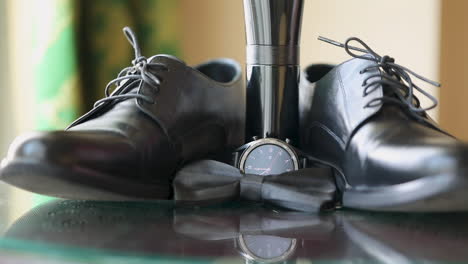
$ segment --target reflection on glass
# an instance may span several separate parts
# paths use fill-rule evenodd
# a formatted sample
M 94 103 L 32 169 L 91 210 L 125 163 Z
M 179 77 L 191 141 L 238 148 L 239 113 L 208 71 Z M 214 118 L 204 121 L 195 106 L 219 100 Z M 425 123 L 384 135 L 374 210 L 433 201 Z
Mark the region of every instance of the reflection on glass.
M 241 235 L 238 237 L 238 241 L 241 252 L 241 254 L 245 257 L 250 261 L 262 263 L 275 263 L 284 261 L 291 257 L 294 252 L 296 248 L 297 240 L 293 238 L 286 238 L 274 236 L 264 235 Z
M 328 214 L 312 214 L 284 211 L 277 211 L 257 205 L 233 203 L 215 207 L 197 208 L 184 208 L 176 206 L 171 202 L 103 202 L 56 200 L 33 208 L 14 220 L 7 228 L 0 239 L 0 258 L 13 254 L 32 256 L 36 259 L 59 258 L 72 262 L 85 261 L 83 257 L 99 260 L 111 259 L 125 263 L 151 263 L 155 261 L 191 263 L 208 263 L 230 261 L 237 263 L 307 263 L 321 262 L 346 263 L 357 261 L 365 263 L 465 262 L 468 258 L 466 247 L 468 243 L 468 214 L 383 214 L 348 211 L 344 210 Z M 7 198 L 0 206 L 4 212 L 15 205 Z M 5 224 L 8 219 L 0 219 Z

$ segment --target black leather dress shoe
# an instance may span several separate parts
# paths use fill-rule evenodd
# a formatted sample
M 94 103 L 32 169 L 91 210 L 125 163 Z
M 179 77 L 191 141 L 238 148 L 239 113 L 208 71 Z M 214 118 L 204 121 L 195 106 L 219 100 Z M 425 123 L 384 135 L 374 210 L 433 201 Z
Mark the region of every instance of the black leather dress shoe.
M 336 179 L 343 196 L 343 205 L 347 207 L 387 211 L 449 211 L 468 210 L 468 147 L 438 127 L 425 111 L 436 106 L 437 100 L 417 86 L 410 77 L 414 77 L 434 85 L 439 85 L 395 63 L 391 57 L 378 55 L 363 42 L 356 38 L 351 38 L 344 44 L 321 38 L 332 44 L 343 47 L 354 58 L 335 67 L 327 65 L 311 65 L 305 72 L 300 85 L 300 116 L 301 148 L 313 157 L 334 167 L 338 173 Z M 434 102 L 429 108 L 422 108 L 414 93 L 417 90 Z M 364 47 L 363 49 L 350 46 L 350 41 L 357 41 Z M 362 56 L 355 54 L 352 50 L 363 52 Z
M 97 102 L 93 109 L 70 125 L 66 131 L 42 132 L 18 137 L 11 146 L 7 157 L 3 160 L 0 177 L 3 181 L 24 189 L 42 194 L 66 198 L 104 200 L 149 199 L 162 199 L 171 197 L 171 178 L 178 167 L 191 160 L 215 156 L 241 145 L 244 141 L 245 92 L 239 64 L 229 59 L 218 59 L 192 68 L 174 57 L 166 55 L 158 55 L 147 59 L 141 55 L 137 41 L 133 33 L 128 27 L 123 30 L 135 50 L 135 59 L 132 66 L 124 69 L 115 80 L 111 81 L 106 89 L 107 97 Z M 110 86 L 116 86 L 113 92 L 109 94 Z

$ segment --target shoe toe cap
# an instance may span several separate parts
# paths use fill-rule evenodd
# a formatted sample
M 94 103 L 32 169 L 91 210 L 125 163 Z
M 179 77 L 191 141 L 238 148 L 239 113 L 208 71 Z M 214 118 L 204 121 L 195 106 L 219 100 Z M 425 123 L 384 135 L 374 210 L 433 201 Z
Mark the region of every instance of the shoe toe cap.
M 6 161 L 24 160 L 47 161 L 52 159 L 57 156 L 57 148 L 60 148 L 61 144 L 56 141 L 57 137 L 61 134 L 53 132 L 38 132 L 34 133 L 30 133 L 19 136 L 13 141 L 9 148 L 7 156 Z
M 132 147 L 127 143 L 123 137 L 103 133 L 89 132 L 57 131 L 51 132 L 40 132 L 30 133 L 17 137 L 10 146 L 6 159 L 2 162 L 12 162 L 16 161 L 29 162 L 37 162 L 52 163 L 62 165 L 70 165 L 88 161 L 92 161 L 119 160 L 119 155 L 127 154 L 132 151 Z

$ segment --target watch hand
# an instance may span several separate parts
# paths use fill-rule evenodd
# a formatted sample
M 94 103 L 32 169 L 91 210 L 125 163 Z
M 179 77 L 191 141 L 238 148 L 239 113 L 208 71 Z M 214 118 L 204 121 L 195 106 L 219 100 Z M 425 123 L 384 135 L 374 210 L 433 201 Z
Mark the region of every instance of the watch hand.
M 277 153 L 276 154 L 276 155 L 274 159 L 272 159 L 272 161 L 269 167 L 270 167 L 270 171 L 271 169 L 271 168 L 275 162 L 276 160 L 279 156 L 279 152 Z

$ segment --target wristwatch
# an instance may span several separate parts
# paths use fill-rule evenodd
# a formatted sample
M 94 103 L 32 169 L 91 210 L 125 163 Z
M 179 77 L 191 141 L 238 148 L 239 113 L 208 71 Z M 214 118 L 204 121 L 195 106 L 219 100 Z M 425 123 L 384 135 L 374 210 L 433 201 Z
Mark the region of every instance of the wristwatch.
M 242 146 L 233 152 L 233 165 L 241 170 L 242 173 L 261 175 L 273 175 L 300 169 L 308 167 L 308 159 L 301 151 L 290 145 L 288 140 L 284 141 L 274 138 L 263 138 L 261 139 L 257 139 Z

